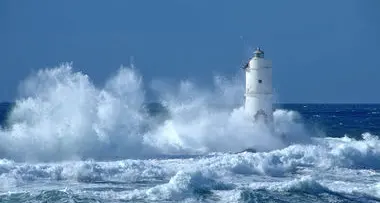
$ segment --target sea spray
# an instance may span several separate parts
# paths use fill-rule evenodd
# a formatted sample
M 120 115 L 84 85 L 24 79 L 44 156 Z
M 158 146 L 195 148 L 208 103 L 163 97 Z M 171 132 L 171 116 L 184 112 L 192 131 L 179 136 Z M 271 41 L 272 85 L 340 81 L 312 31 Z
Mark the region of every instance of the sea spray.
M 104 87 L 97 87 L 93 84 L 88 75 L 73 70 L 71 63 L 64 63 L 57 67 L 41 70 L 27 78 L 20 88 L 20 95 L 9 117 L 9 128 L 0 132 L 2 139 L 0 146 L 0 156 L 14 160 L 42 161 L 91 159 L 112 159 L 146 157 L 161 154 L 194 154 L 214 152 L 234 152 L 253 147 L 260 151 L 264 151 L 281 148 L 288 146 L 281 136 L 285 134 L 292 139 L 292 143 L 302 142 L 311 135 L 303 127 L 302 122 L 294 122 L 297 115 L 285 110 L 278 110 L 274 112 L 274 132 L 266 126 L 252 123 L 244 118 L 239 97 L 243 97 L 242 92 L 242 81 L 235 78 L 231 80 L 219 76 L 215 77 L 215 86 L 210 89 L 201 88 L 188 81 L 182 81 L 177 85 L 178 89 L 155 88 L 160 102 L 165 106 L 170 117 L 160 121 L 154 120 L 145 112 L 140 110 L 146 101 L 142 78 L 134 68 L 122 67 L 111 77 L 107 81 Z

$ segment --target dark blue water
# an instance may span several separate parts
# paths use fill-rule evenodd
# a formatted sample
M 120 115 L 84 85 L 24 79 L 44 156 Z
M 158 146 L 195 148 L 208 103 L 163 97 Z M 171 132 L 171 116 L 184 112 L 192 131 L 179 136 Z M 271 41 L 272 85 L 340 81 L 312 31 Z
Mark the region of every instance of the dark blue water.
M 0 125 L 3 126 L 6 124 L 6 120 L 9 114 L 12 109 L 12 105 L 14 104 L 7 102 L 3 102 L 1 103 L 0 104 Z
M 368 132 L 372 134 L 379 135 L 380 133 L 380 104 L 284 104 L 280 105 L 282 108 L 294 110 L 300 113 L 308 125 L 316 126 L 324 131 L 330 137 L 340 137 L 346 135 L 357 138 L 363 133 Z

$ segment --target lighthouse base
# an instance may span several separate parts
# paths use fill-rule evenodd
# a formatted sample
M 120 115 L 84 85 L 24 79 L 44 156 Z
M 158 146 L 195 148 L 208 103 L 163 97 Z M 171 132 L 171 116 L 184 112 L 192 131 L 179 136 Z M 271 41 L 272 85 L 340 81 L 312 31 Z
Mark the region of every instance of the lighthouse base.
M 243 153 L 245 152 L 248 153 L 255 153 L 258 151 L 256 149 L 252 148 L 248 148 L 239 152 L 234 153 L 236 154 Z
M 271 119 L 273 113 L 272 98 L 271 94 L 246 94 L 245 101 L 244 110 L 248 116 L 250 120 L 256 121 L 260 120 L 264 120 L 265 122 L 269 122 L 273 119 Z
M 272 126 L 273 120 L 273 114 L 266 113 L 265 111 L 261 110 L 260 110 L 255 113 L 247 112 L 246 110 L 245 115 L 245 119 L 246 119 L 252 123 L 255 124 L 264 124 L 270 126 Z

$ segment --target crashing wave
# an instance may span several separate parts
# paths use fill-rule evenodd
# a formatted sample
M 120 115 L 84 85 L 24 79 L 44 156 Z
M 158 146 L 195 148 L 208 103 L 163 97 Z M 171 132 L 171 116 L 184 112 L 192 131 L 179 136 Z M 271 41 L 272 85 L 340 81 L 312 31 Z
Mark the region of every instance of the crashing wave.
M 1 130 L 0 157 L 16 160 L 41 161 L 92 159 L 115 159 L 135 157 L 150 157 L 160 154 L 203 154 L 213 152 L 237 152 L 247 148 L 254 148 L 258 151 L 266 151 L 285 147 L 292 143 L 302 142 L 309 139 L 310 134 L 303 126 L 302 122 L 296 122 L 298 115 L 289 111 L 279 110 L 274 111 L 274 132 L 264 126 L 252 124 L 244 118 L 241 106 L 240 100 L 231 98 L 240 98 L 244 87 L 239 79 L 230 80 L 216 76 L 214 89 L 210 90 L 205 90 L 188 81 L 181 81 L 177 88 L 160 89 L 158 84 L 153 90 L 157 92 L 159 103 L 147 105 L 142 78 L 134 68 L 122 67 L 106 83 L 104 87 L 96 87 L 91 81 L 88 75 L 73 71 L 72 64 L 63 64 L 55 68 L 41 70 L 27 78 L 21 87 L 20 96 L 10 114 L 8 120 L 8 128 Z M 278 136 L 286 132 L 289 142 L 285 142 Z

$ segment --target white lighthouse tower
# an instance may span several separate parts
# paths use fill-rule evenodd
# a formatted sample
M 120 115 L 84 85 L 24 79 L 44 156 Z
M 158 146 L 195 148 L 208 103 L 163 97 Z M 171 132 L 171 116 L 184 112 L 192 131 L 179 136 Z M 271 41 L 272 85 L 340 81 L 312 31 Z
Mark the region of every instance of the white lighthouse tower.
M 259 48 L 257 48 L 254 53 L 254 55 L 246 65 L 244 68 L 246 73 L 246 82 L 245 101 L 245 105 L 244 110 L 248 117 L 254 121 L 263 120 L 266 122 L 271 122 L 273 119 L 272 94 L 272 65 L 271 61 L 264 59 L 264 52 Z

